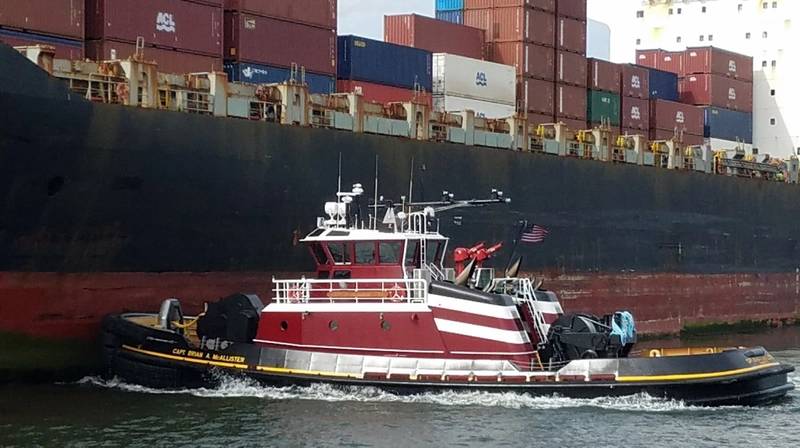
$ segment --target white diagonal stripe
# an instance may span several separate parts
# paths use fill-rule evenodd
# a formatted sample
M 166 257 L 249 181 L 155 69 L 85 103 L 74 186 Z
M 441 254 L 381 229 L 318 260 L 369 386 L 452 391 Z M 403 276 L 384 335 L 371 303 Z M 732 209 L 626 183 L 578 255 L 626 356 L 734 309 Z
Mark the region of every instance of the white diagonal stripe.
M 494 305 L 459 299 L 433 294 L 429 294 L 428 299 L 428 306 L 435 308 L 440 308 L 472 314 L 501 319 L 508 319 L 512 320 L 519 319 L 519 314 L 515 306 L 506 306 Z
M 531 342 L 527 334 L 521 331 L 505 330 L 489 327 L 443 319 L 435 318 L 434 320 L 438 330 L 442 332 L 467 336 L 483 339 L 512 344 L 522 344 Z

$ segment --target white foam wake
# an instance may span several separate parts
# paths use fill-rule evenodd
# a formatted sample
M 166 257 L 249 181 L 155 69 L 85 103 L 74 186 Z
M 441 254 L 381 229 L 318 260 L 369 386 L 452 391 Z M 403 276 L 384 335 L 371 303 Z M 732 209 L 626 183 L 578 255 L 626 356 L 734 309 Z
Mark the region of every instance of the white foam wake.
M 526 394 L 479 392 L 434 392 L 412 395 L 398 395 L 386 392 L 374 387 L 334 387 L 323 383 L 306 387 L 270 387 L 261 385 L 253 380 L 241 378 L 223 378 L 219 386 L 214 388 L 204 388 L 169 390 L 155 389 L 126 383 L 118 379 L 105 380 L 97 377 L 85 377 L 79 384 L 108 388 L 137 393 L 162 394 L 181 394 L 207 398 L 256 398 L 274 400 L 309 400 L 333 402 L 362 402 L 411 403 L 461 407 L 471 406 L 498 407 L 513 409 L 548 409 L 581 408 L 589 407 L 620 411 L 651 412 L 667 412 L 700 410 L 709 412 L 710 408 L 690 406 L 679 401 L 658 399 L 642 394 L 624 397 L 605 397 L 590 399 L 575 399 L 556 396 L 531 396 Z

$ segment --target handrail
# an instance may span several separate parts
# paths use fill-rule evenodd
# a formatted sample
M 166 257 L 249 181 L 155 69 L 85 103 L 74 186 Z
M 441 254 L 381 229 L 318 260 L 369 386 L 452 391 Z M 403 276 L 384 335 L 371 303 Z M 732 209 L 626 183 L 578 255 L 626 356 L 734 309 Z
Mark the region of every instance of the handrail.
M 406 303 L 423 304 L 427 303 L 428 283 L 425 279 L 304 279 L 292 280 L 273 280 L 274 288 L 274 302 L 279 303 Z

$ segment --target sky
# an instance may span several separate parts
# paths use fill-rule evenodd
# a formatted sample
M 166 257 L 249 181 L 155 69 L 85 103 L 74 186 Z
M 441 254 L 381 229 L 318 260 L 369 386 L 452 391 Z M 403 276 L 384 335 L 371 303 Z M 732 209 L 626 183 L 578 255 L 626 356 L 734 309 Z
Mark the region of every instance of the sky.
M 435 0 L 338 0 L 339 28 L 338 33 L 342 35 L 353 34 L 376 39 L 383 39 L 383 16 L 389 14 L 415 13 L 428 16 L 434 16 Z M 629 28 L 620 25 L 623 15 L 621 11 L 630 12 L 633 4 L 642 2 L 639 0 L 588 0 L 588 12 L 589 18 L 608 24 L 611 29 L 611 58 L 616 62 L 632 62 L 633 56 L 631 49 L 626 46 L 614 45 L 623 40 L 630 40 Z

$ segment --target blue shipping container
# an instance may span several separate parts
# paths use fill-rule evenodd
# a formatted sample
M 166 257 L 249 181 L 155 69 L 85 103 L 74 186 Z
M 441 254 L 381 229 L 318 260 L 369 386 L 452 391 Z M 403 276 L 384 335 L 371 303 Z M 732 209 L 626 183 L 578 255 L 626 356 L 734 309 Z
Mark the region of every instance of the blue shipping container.
M 258 84 L 280 83 L 290 79 L 291 73 L 289 69 L 256 64 L 244 63 L 224 63 L 224 69 L 228 76 L 230 81 Z M 328 94 L 335 92 L 335 78 L 330 76 L 305 72 L 305 81 L 308 86 L 311 93 Z
M 464 10 L 464 0 L 436 0 L 436 11 L 445 11 Z
M 337 64 L 338 78 L 345 80 L 356 80 L 409 89 L 414 89 L 416 85 L 429 93 L 432 89 L 432 54 L 424 50 L 349 35 L 338 37 L 338 59 Z
M 678 81 L 678 75 L 671 72 L 649 68 L 649 82 L 651 99 L 660 99 L 678 102 L 679 100 Z
M 752 143 L 753 125 L 752 113 L 748 113 L 736 111 L 715 107 L 708 107 L 704 109 L 705 119 L 705 129 L 704 136 L 707 138 L 713 138 L 732 141 L 742 141 L 745 143 Z
M 436 19 L 440 20 L 463 25 L 464 21 L 464 13 L 462 10 L 442 11 L 436 10 Z

